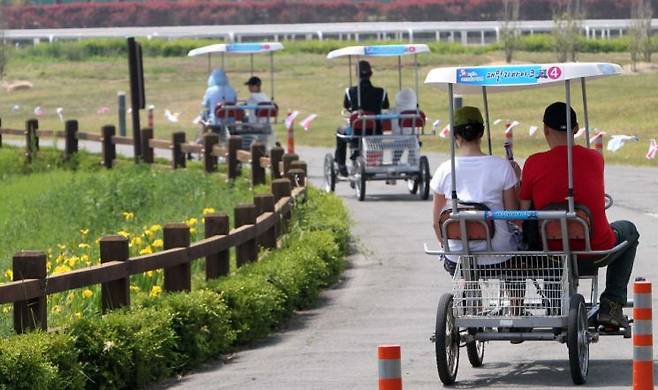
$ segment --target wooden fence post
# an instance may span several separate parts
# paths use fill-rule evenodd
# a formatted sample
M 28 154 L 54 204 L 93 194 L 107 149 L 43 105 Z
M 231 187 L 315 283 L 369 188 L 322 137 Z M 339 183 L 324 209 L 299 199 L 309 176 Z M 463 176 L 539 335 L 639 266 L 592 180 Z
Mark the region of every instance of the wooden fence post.
M 209 173 L 213 172 L 217 170 L 218 161 L 217 157 L 212 154 L 214 146 L 219 143 L 219 137 L 217 133 L 209 132 L 203 135 L 204 153 L 204 167 L 206 172 Z
M 172 165 L 173 169 L 177 169 L 179 167 L 186 168 L 186 157 L 182 150 L 181 144 L 186 143 L 186 134 L 183 132 L 174 132 L 172 135 Z
M 281 172 L 279 168 L 279 164 L 282 160 L 285 151 L 282 147 L 276 146 L 270 150 L 271 172 L 271 179 L 273 180 L 281 178 Z
M 191 265 L 189 261 L 186 261 L 182 264 L 170 267 L 164 269 L 164 290 L 168 292 L 187 291 L 191 291 Z M 187 247 L 190 245 L 190 228 L 185 224 L 168 224 L 163 227 L 164 249 L 169 249 Z M 183 254 L 187 259 L 187 254 Z
M 25 146 L 26 150 L 25 154 L 26 158 L 26 161 L 29 165 L 32 161 L 33 154 L 34 150 L 34 133 L 32 128 L 33 124 L 32 120 L 27 120 L 25 126 Z
M 282 177 L 286 177 L 288 176 L 288 172 L 291 168 L 291 163 L 299 159 L 299 156 L 296 154 L 284 154 L 283 157 L 283 172 Z
M 242 143 L 242 138 L 239 136 L 230 136 L 228 140 L 228 154 L 227 158 L 228 166 L 228 178 L 233 179 L 237 178 L 240 174 L 240 169 L 239 162 L 237 158 L 237 150 L 241 149 Z
M 256 206 L 258 215 L 268 212 L 274 212 L 275 203 L 274 200 L 274 195 L 270 194 L 260 194 L 254 196 L 254 202 Z M 259 238 L 259 245 L 267 249 L 275 249 L 277 245 L 276 226 L 273 226 L 272 228 L 262 234 Z
M 111 169 L 113 165 L 113 161 L 116 156 L 116 146 L 113 141 L 113 138 L 116 132 L 115 126 L 111 125 L 107 125 L 102 127 L 102 148 L 103 164 L 105 168 Z
M 153 128 L 143 128 L 141 132 L 142 157 L 143 161 L 148 164 L 154 163 L 154 149 L 150 145 L 150 141 L 153 137 Z
M 251 146 L 251 159 L 252 181 L 252 185 L 255 186 L 261 184 L 265 184 L 265 169 L 261 167 L 260 162 L 261 157 L 265 156 L 265 145 L 260 142 L 254 142 Z
M 65 123 L 65 157 L 68 161 L 74 154 L 78 152 L 79 148 L 77 135 L 78 131 L 78 120 L 67 120 Z
M 29 252 L 20 252 L 15 255 L 12 262 L 13 272 L 13 281 L 18 281 L 26 279 L 38 279 L 42 280 L 42 295 L 36 298 L 23 301 L 14 302 L 13 318 L 15 331 L 20 334 L 33 329 L 47 330 L 47 300 L 45 292 L 45 279 L 47 274 L 46 267 L 46 255 L 42 252 L 31 251 Z
M 257 241 L 256 239 L 252 239 L 243 244 L 236 247 L 236 263 L 238 268 L 248 262 L 252 262 L 257 260 L 258 254 Z M 255 224 L 257 219 L 256 206 L 253 204 L 243 204 L 235 207 L 234 211 L 235 213 L 235 228 L 236 228 L 246 225 Z
M 272 191 L 274 197 L 275 205 L 281 199 L 291 195 L 291 184 L 289 179 L 285 178 L 273 180 L 271 185 Z M 283 229 L 282 220 L 288 220 L 292 214 L 286 213 L 280 216 L 281 220 L 277 221 L 277 228 L 276 233 L 278 238 L 282 233 Z
M 229 274 L 229 249 L 210 256 L 206 256 L 206 280 L 214 279 Z M 204 215 L 205 225 L 205 237 L 209 238 L 216 235 L 227 235 L 229 232 L 229 217 L 222 213 L 215 213 Z
M 101 284 L 101 290 L 102 312 L 104 313 L 111 310 L 130 305 L 130 276 L 125 277 Z M 119 235 L 104 236 L 99 240 L 100 250 L 100 257 L 101 263 L 105 263 L 113 261 L 128 261 L 129 257 L 129 242 L 127 238 Z
M 290 181 L 292 185 L 292 187 L 304 187 L 305 185 L 305 175 L 304 170 L 297 168 L 295 169 L 289 169 L 287 175 L 287 176 Z
M 2 146 L 2 132 L 0 132 L 0 149 Z M 2 121 L 0 117 L 0 130 L 2 127 Z
M 39 129 L 39 123 L 38 119 L 31 119 L 27 122 L 31 123 L 32 139 L 33 151 L 38 151 L 40 148 L 39 142 L 39 138 L 37 134 L 37 130 Z
M 292 161 L 290 167 L 292 169 L 300 169 L 304 171 L 304 175 L 307 179 L 308 175 L 308 167 L 306 162 L 304 161 L 298 160 L 294 160 L 296 161 Z

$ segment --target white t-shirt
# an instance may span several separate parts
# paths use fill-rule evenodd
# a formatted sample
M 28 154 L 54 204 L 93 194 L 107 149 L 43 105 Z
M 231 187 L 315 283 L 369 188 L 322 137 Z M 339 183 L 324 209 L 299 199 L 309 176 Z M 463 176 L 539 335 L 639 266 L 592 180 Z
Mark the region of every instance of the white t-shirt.
M 483 203 L 492 210 L 504 210 L 503 191 L 514 187 L 518 181 L 515 173 L 509 162 L 505 159 L 493 156 L 465 156 L 457 157 L 455 162 L 457 194 L 459 201 Z M 447 200 L 444 210 L 451 208 L 452 177 L 450 161 L 446 161 L 439 166 L 432 179 L 430 185 L 435 194 L 440 194 L 445 196 Z M 519 250 L 506 221 L 495 221 L 495 234 L 491 241 L 494 252 L 510 252 Z M 478 265 L 495 264 L 508 260 L 503 257 L 479 256 Z M 488 250 L 486 241 L 470 241 L 469 246 L 470 250 L 474 252 Z M 462 242 L 457 240 L 449 240 L 450 251 L 463 251 Z M 447 256 L 448 260 L 455 262 L 459 256 Z

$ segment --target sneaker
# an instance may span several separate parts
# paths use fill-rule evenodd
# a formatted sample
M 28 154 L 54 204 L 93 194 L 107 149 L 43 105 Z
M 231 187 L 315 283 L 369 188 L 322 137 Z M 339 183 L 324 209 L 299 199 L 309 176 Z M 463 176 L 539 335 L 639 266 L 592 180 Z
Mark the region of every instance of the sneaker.
M 627 317 L 623 313 L 623 305 L 617 302 L 611 300 L 605 297 L 601 297 L 600 302 L 600 306 L 597 318 L 598 322 L 605 327 L 626 328 L 629 326 Z
M 347 168 L 345 165 L 340 165 L 338 169 L 338 173 L 340 176 L 347 177 L 349 176 Z

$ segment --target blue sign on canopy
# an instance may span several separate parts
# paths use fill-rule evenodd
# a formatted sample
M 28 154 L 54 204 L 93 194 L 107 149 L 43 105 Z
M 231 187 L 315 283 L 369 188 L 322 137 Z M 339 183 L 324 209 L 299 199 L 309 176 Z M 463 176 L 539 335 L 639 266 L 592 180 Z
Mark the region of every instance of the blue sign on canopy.
M 233 43 L 235 44 L 230 44 L 226 46 L 226 52 L 238 53 L 242 52 L 249 53 L 258 52 L 264 49 L 260 43 Z
M 461 68 L 457 69 L 457 83 L 461 84 L 485 86 L 506 85 L 529 85 L 541 83 L 543 79 L 556 79 L 560 77 L 561 73 L 559 68 L 544 69 L 540 66 L 536 65 L 527 65 L 525 66 L 509 66 L 491 67 Z M 554 74 L 549 75 L 549 71 L 553 71 Z
M 364 54 L 367 56 L 397 56 L 406 54 L 408 51 L 408 47 L 405 45 L 384 45 L 380 46 L 366 46 L 364 49 Z

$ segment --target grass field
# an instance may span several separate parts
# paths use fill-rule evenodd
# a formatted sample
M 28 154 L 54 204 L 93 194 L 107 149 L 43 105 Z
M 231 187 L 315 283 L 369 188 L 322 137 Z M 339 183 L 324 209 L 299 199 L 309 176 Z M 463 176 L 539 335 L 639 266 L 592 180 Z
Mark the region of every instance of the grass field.
M 116 123 L 116 92 L 128 89 L 127 60 L 120 57 L 98 57 L 79 62 L 18 57 L 9 66 L 7 79 L 31 80 L 35 86 L 33 90 L 0 94 L 0 115 L 4 127 L 21 127 L 37 105 L 46 111 L 40 119 L 41 128 L 63 128 L 55 113 L 56 107 L 63 107 L 65 117 L 78 119 L 83 131 L 99 131 L 103 124 Z M 301 144 L 333 146 L 335 128 L 343 122 L 339 115 L 343 92 L 348 83 L 347 60 L 328 61 L 320 54 L 282 52 L 276 55 L 277 75 L 275 99 L 283 111 L 290 109 L 319 114 L 310 131 L 304 132 L 297 126 L 296 141 Z M 648 72 L 595 81 L 588 83 L 590 124 L 611 134 L 639 135 L 641 142 L 628 144 L 618 153 L 606 153 L 607 162 L 654 166 L 655 162 L 644 159 L 649 140 L 658 136 L 652 117 L 658 98 L 655 88 L 658 83 L 658 73 Z M 145 57 L 146 101 L 156 107 L 156 137 L 165 138 L 173 131 L 186 131 L 191 137 L 199 131 L 192 121 L 198 114 L 207 76 L 207 58 Z M 489 96 L 492 119 L 508 118 L 520 121 L 521 125 L 515 132 L 515 153 L 522 157 L 543 148 L 544 142 L 539 132 L 532 139 L 528 134 L 528 126 L 540 124 L 544 107 L 554 101 L 563 99 L 564 91 L 560 87 Z M 439 117 L 445 125 L 447 118 L 447 92 L 421 85 L 424 77 L 431 68 L 448 65 L 474 65 L 502 63 L 502 52 L 489 52 L 481 54 L 432 54 L 420 57 L 420 104 L 432 122 Z M 372 61 L 375 72 L 374 83 L 387 88 L 392 98 L 397 90 L 396 60 L 390 59 Z M 226 62 L 229 76 L 240 97 L 247 96 L 243 84 L 249 76 L 249 57 L 232 57 Z M 625 53 L 581 54 L 580 61 L 606 61 L 628 64 L 629 55 Z M 518 62 L 552 62 L 555 58 L 554 53 L 534 53 L 522 52 L 517 55 Z M 267 57 L 255 58 L 256 72 L 264 81 L 265 92 L 270 94 Z M 448 142 L 435 136 L 423 139 L 427 150 L 448 151 Z M 502 154 L 503 126 L 493 127 L 495 151 Z M 575 82 L 572 94 L 578 114 L 582 115 L 580 85 Z M 181 113 L 181 121 L 177 124 L 166 122 L 163 113 L 165 109 Z M 414 86 L 414 74 L 411 67 L 406 67 L 403 74 L 403 86 Z M 480 95 L 464 97 L 465 104 L 483 106 Z M 110 114 L 97 114 L 99 107 L 110 107 Z M 21 111 L 11 113 L 11 106 L 21 105 Z M 282 126 L 278 124 L 279 138 L 283 137 Z

